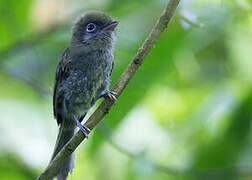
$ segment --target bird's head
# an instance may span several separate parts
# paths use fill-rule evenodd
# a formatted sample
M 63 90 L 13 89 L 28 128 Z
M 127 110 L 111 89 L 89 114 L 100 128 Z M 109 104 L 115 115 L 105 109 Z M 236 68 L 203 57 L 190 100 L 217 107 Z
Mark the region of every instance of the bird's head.
M 102 12 L 96 11 L 92 11 L 85 14 L 78 19 L 74 25 L 72 31 L 72 37 L 71 46 L 78 47 L 83 50 L 85 51 L 89 51 L 103 49 L 112 49 L 114 44 L 115 36 L 114 30 L 118 24 L 120 22 L 116 21 L 112 21 L 111 17 Z

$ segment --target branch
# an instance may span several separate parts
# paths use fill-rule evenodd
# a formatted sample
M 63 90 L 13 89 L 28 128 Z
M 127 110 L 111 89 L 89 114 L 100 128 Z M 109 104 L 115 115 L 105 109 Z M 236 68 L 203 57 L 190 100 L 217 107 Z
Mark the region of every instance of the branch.
M 21 48 L 28 47 L 32 47 L 33 45 L 42 41 L 51 34 L 52 34 L 60 29 L 62 29 L 62 27 L 66 26 L 67 23 L 63 24 L 55 23 L 54 25 L 43 31 L 41 31 L 34 33 L 28 35 L 23 38 L 18 40 L 12 44 L 9 45 L 1 51 L 0 52 L 0 57 L 1 59 L 0 64 L 1 66 L 3 62 L 5 57 L 12 53 L 13 54 L 14 54 Z
M 46 89 L 43 83 L 39 83 L 36 79 L 32 78 L 33 77 L 26 76 L 23 74 L 18 72 L 13 69 L 7 67 L 3 65 L 0 70 L 0 73 L 3 73 L 7 75 L 12 78 L 15 78 L 24 83 L 34 90 L 39 96 L 43 98 L 47 98 L 51 96 L 51 92 L 47 87 Z
M 143 62 L 145 58 L 159 38 L 162 33 L 167 27 L 178 5 L 180 0 L 170 0 L 163 13 L 152 30 L 143 44 L 139 49 L 136 55 L 123 73 L 114 87 L 113 91 L 117 93 L 117 97 L 119 97 L 131 79 Z M 74 151 L 78 146 L 85 138 L 82 132 L 79 130 L 65 146 L 61 150 L 56 156 L 50 163 L 46 169 L 38 178 L 38 180 L 48 180 L 53 178 L 57 173 L 65 161 Z M 107 99 L 105 99 L 87 121 L 85 125 L 91 130 L 98 124 L 109 111 L 114 104 L 114 101 Z
M 179 18 L 190 25 L 195 28 L 200 28 L 201 26 L 200 22 L 199 24 L 192 21 L 186 17 L 182 15 L 177 15 L 178 19 Z

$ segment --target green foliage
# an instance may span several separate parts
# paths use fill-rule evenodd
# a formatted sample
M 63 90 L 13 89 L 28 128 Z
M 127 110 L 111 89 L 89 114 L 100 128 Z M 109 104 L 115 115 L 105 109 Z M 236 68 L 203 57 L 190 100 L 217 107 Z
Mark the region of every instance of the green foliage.
M 2 179 L 18 180 L 22 180 L 35 179 L 36 177 L 36 173 L 34 169 L 28 166 L 18 157 L 14 154 L 9 153 L 7 154 L 1 154 L 0 159 L 1 178 Z
M 0 26 L 1 42 L 0 47 L 1 49 L 5 48 L 14 43 L 18 40 L 22 38 L 30 32 L 29 16 L 30 10 L 31 0 L 21 0 L 17 2 L 18 1 L 12 0 L 1 0 L 0 3 L 0 9 L 1 15 Z

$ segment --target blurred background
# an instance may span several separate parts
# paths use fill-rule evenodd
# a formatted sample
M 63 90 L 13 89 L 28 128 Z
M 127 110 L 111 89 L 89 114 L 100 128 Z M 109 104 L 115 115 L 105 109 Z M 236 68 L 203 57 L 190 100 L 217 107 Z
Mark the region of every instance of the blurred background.
M 89 139 L 84 141 L 76 151 L 76 166 L 72 176 L 73 180 L 114 180 L 176 180 L 213 179 L 252 180 L 252 132 L 251 128 L 252 114 L 252 0 L 181 0 L 179 7 L 167 30 L 163 34 L 145 61 L 108 115 L 91 134 Z M 75 19 L 84 12 L 95 9 L 104 11 L 120 22 L 117 31 L 117 41 L 115 51 L 115 66 L 112 75 L 112 86 L 133 57 L 160 15 L 168 1 L 163 0 L 37 0 L 0 0 L 0 140 L 0 180 L 31 180 L 36 178 L 48 164 L 55 144 L 58 128 L 52 112 L 52 94 L 55 72 L 58 59 L 67 46 L 71 36 L 71 27 Z

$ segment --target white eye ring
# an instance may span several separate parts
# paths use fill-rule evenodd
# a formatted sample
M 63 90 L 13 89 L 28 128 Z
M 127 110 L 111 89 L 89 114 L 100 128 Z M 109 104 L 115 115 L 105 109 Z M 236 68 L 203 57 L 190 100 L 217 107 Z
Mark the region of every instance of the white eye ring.
M 89 23 L 86 27 L 86 31 L 89 32 L 94 32 L 96 29 L 96 25 L 93 23 Z

